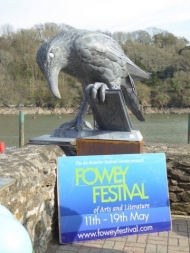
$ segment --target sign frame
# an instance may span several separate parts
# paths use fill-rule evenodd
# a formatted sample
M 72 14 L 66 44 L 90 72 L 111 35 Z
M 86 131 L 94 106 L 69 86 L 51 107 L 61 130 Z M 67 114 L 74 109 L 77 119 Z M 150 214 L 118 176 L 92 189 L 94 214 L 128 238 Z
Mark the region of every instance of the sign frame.
M 86 156 L 66 157 L 58 157 L 58 177 L 57 181 L 58 199 L 59 231 L 59 236 L 61 244 L 115 237 L 170 231 L 172 227 L 171 220 L 166 167 L 166 160 L 164 152 L 163 153 L 135 154 Z

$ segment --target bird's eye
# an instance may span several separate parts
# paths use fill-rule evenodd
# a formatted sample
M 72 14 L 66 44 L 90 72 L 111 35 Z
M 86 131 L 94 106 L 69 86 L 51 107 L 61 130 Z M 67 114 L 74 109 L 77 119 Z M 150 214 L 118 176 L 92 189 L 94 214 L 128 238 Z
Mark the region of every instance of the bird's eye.
M 53 53 L 49 53 L 49 57 L 52 58 L 54 57 L 54 54 Z

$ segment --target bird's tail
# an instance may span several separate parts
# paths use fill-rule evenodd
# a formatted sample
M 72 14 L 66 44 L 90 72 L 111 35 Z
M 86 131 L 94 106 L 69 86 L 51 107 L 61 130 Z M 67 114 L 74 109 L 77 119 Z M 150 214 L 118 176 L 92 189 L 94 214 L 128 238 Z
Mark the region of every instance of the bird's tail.
M 137 118 L 137 119 L 141 121 L 145 121 L 142 111 L 141 106 L 137 97 L 137 93 L 135 87 L 134 82 L 130 75 L 126 76 L 128 77 L 122 78 L 121 85 L 121 90 L 122 90 L 126 105 Z
M 130 72 L 131 77 L 135 80 L 142 81 L 145 79 L 149 79 L 150 75 L 151 74 L 145 71 L 139 67 L 128 58 L 127 61 L 127 69 L 129 74 Z

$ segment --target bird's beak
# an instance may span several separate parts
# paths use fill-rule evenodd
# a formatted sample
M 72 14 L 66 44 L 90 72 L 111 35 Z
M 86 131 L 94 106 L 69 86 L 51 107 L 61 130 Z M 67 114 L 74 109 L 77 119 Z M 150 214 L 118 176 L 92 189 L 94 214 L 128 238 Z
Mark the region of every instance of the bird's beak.
M 60 70 L 56 67 L 54 68 L 53 68 L 46 78 L 48 83 L 49 88 L 53 95 L 59 98 L 61 98 L 61 97 L 58 87 L 58 78 L 59 72 Z

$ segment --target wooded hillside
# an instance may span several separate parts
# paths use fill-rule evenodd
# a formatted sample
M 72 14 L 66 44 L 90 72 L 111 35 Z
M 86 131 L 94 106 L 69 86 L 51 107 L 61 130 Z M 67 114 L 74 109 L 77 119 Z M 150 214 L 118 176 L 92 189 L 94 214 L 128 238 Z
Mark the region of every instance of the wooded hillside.
M 59 76 L 59 87 L 62 99 L 58 99 L 52 96 L 47 86 L 45 79 L 37 65 L 36 60 L 36 53 L 42 43 L 64 29 L 71 29 L 66 24 L 58 25 L 53 23 L 37 24 L 31 29 L 21 29 L 15 32 L 10 25 L 5 25 L 1 27 L 0 40 L 0 104 L 5 105 L 28 105 L 54 107 L 57 106 L 69 106 L 81 104 L 82 91 L 80 83 L 74 78 L 62 73 Z M 140 30 L 129 33 L 121 32 L 110 33 L 104 32 L 114 38 L 122 47 L 129 58 L 142 68 L 151 73 L 151 78 L 143 83 L 136 83 L 138 93 L 138 97 L 141 102 L 142 106 L 152 105 L 159 108 L 164 107 L 190 107 L 190 47 L 188 39 L 175 37 L 172 33 L 156 28 L 150 28 L 146 30 Z

